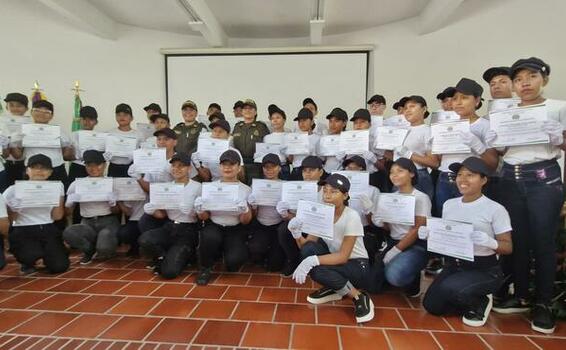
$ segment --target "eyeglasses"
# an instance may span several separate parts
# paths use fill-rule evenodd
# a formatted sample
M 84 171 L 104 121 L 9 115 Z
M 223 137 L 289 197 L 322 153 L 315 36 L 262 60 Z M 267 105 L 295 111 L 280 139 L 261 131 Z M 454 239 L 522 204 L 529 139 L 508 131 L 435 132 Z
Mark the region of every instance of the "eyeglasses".
M 53 112 L 49 110 L 43 109 L 33 108 L 35 109 L 32 109 L 33 112 L 41 114 L 49 115 L 53 114 Z

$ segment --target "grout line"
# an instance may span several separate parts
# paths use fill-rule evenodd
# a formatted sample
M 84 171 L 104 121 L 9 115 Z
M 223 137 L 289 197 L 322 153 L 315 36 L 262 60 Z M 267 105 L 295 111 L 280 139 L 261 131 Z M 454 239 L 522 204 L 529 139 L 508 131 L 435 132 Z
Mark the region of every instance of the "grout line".
M 336 327 L 337 337 L 339 350 L 342 350 L 343 348 L 343 346 L 341 336 L 340 330 L 338 325 L 334 326 Z
M 525 335 L 524 337 L 526 338 L 528 342 L 532 343 L 537 349 L 542 350 L 544 349 L 541 347 L 536 343 L 528 336 Z
M 197 337 L 200 333 L 204 327 L 207 322 L 208 321 L 203 321 L 199 327 L 197 331 L 196 331 L 191 339 L 188 344 L 191 345 L 195 342 Z
M 251 322 L 247 322 L 246 326 L 243 333 L 242 334 L 240 340 L 238 344 L 238 347 L 241 347 L 246 334 L 247 334 Z
M 110 325 L 105 328 L 100 332 L 95 336 L 97 337 L 103 334 L 113 327 L 115 325 L 122 319 L 127 316 L 118 316 L 115 321 L 111 322 Z
M 455 331 L 455 330 L 450 323 L 451 322 L 449 322 L 444 318 L 446 317 L 441 317 L 441 318 L 451 331 Z
M 271 323 L 276 323 L 275 320 L 275 319 L 277 312 L 279 303 L 276 303 L 274 308 L 273 313 L 271 320 Z
M 2 332 L 5 333 L 10 333 L 10 331 L 16 328 L 17 328 L 22 325 L 25 324 L 41 315 L 42 313 L 41 311 L 37 311 L 36 310 L 37 314 L 24 321 L 23 322 L 16 325 L 15 326 L 4 331 Z M 21 311 L 26 311 L 24 310 L 18 310 Z M 13 334 L 12 332 L 11 334 Z
M 240 304 L 240 301 L 237 301 L 236 304 L 228 318 L 228 320 L 232 320 L 233 317 Z
M 293 339 L 295 324 L 293 323 L 292 322 L 291 326 L 289 338 L 289 342 L 288 349 L 293 349 L 291 348 Z
M 482 334 L 476 334 L 476 335 L 485 346 L 490 350 L 494 350 L 492 346 L 480 335 Z
M 435 343 L 437 344 L 440 349 L 443 349 L 443 347 L 435 336 L 433 332 L 429 330 L 430 331 L 427 331 L 432 338 Z
M 408 325 L 407 324 L 401 314 L 397 308 L 396 310 L 395 310 L 403 325 L 404 325 L 405 329 L 409 329 Z
M 387 343 L 388 347 L 389 350 L 393 349 L 393 347 L 390 339 L 388 334 L 385 329 L 382 329 L 380 330 L 384 336 L 385 339 Z
M 139 341 L 145 342 L 148 337 L 164 322 L 165 318 L 161 318 L 161 319 L 152 329 L 148 331 L 144 338 L 143 338 Z

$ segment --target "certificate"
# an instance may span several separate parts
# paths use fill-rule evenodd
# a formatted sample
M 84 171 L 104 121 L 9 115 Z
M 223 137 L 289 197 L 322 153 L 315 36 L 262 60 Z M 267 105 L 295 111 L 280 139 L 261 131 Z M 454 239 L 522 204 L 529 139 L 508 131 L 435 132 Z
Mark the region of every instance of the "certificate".
M 299 200 L 296 216 L 298 218 L 303 222 L 302 231 L 308 234 L 323 238 L 329 240 L 333 240 L 334 232 L 334 216 L 335 206 L 311 201 Z
M 167 163 L 166 156 L 166 152 L 165 148 L 149 149 L 145 148 L 143 149 L 138 149 L 134 150 L 133 155 L 133 162 L 135 165 L 137 171 L 141 173 L 157 173 L 163 170 Z
M 281 199 L 281 196 L 283 183 L 282 181 L 259 179 L 252 179 L 252 193 L 256 199 L 258 205 L 267 206 L 276 206 Z
M 113 178 L 113 191 L 116 195 L 118 201 L 145 201 L 146 197 L 146 194 L 141 187 L 137 180 L 130 178 Z
M 142 141 L 146 140 L 147 138 L 152 137 L 154 132 L 155 132 L 155 128 L 153 124 L 145 123 L 136 123 L 136 134 L 138 139 Z
M 78 144 L 81 155 L 87 150 L 95 150 L 103 152 L 105 151 L 106 139 L 108 135 L 107 133 L 102 133 L 96 132 L 89 130 L 79 130 L 78 133 Z
M 2 135 L 9 137 L 13 142 L 17 138 L 21 138 L 22 130 L 22 124 L 32 123 L 31 117 L 2 116 L 0 119 L 0 126 L 2 131 Z
M 61 198 L 63 194 L 63 184 L 59 181 L 15 181 L 15 197 L 21 201 L 21 207 L 26 208 L 49 207 L 55 207 L 59 206 Z
M 376 138 L 374 146 L 376 149 L 387 150 L 392 150 L 403 145 L 403 143 L 408 133 L 408 129 L 387 126 L 383 126 L 376 129 Z
M 239 196 L 239 184 L 234 184 L 218 182 L 214 182 L 212 183 L 202 183 L 202 190 L 203 210 L 212 211 L 222 211 L 237 212 L 237 204 Z
M 358 197 L 362 194 L 366 194 L 370 193 L 369 190 L 369 173 L 366 171 L 336 171 L 332 173 L 337 173 L 342 175 L 349 179 L 350 184 L 350 188 L 349 193 L 350 197 Z
M 520 99 L 510 98 L 504 98 L 500 99 L 497 99 L 489 100 L 487 104 L 487 109 L 489 113 L 506 110 L 514 108 L 517 108 L 520 102 Z
M 284 182 L 282 186 L 282 194 L 281 201 L 289 203 L 290 209 L 297 209 L 298 201 L 301 200 L 316 202 L 318 201 L 318 187 L 317 182 L 311 181 L 291 181 L 289 182 Z
M 34 123 L 32 124 L 23 124 L 22 127 L 23 138 L 22 147 L 32 147 L 55 148 L 61 148 L 61 133 L 60 126 L 53 125 L 41 124 Z
M 254 162 L 257 163 L 262 163 L 262 160 L 264 156 L 270 153 L 272 153 L 276 155 L 281 159 L 282 158 L 281 149 L 282 146 L 280 144 L 264 143 L 259 143 L 259 142 L 255 144 L 256 146 L 256 150 L 254 156 Z
M 269 134 L 269 137 L 265 138 L 264 136 L 264 142 L 274 144 L 283 144 L 284 142 L 284 137 L 285 133 L 283 132 L 276 132 Z
M 353 130 L 351 131 L 344 131 L 340 133 L 340 143 L 339 148 L 346 154 L 362 154 L 369 150 L 369 130 Z
M 474 250 L 473 243 L 471 239 L 471 235 L 474 229 L 472 224 L 434 218 L 427 218 L 427 226 L 430 231 L 427 241 L 427 249 L 429 251 L 456 258 L 470 261 L 474 261 Z
M 402 127 L 409 127 L 411 123 L 407 121 L 404 115 L 395 115 L 397 116 L 392 116 L 384 119 L 383 124 L 383 126 Z
M 287 148 L 286 150 L 286 154 L 293 155 L 306 155 L 310 153 L 308 133 L 287 133 L 284 137 L 284 144 Z
M 132 137 L 126 137 L 113 134 L 108 134 L 106 140 L 105 150 L 109 153 L 114 157 L 132 157 L 132 153 L 137 147 L 137 139 Z
M 383 116 L 379 116 L 373 115 L 371 117 L 371 124 L 372 128 L 375 127 L 379 127 L 383 126 L 384 121 L 384 117 Z
M 448 122 L 458 121 L 461 119 L 459 115 L 456 112 L 452 111 L 446 111 L 440 110 L 442 111 L 436 111 L 431 113 L 431 124 L 434 124 Z
M 338 151 L 339 153 L 340 145 L 340 135 L 325 135 L 320 137 L 318 148 L 319 147 L 318 155 L 322 156 L 335 156 Z
M 113 191 L 113 178 L 99 177 L 87 177 L 85 178 L 81 178 L 76 180 L 76 187 L 75 192 L 80 194 L 80 202 L 102 202 L 107 201 L 109 196 Z
M 376 209 L 372 212 L 379 218 L 385 222 L 395 224 L 414 225 L 415 213 L 415 196 L 406 194 L 394 193 L 380 193 L 377 197 L 377 202 Z
M 525 107 L 501 111 L 490 113 L 490 129 L 496 132 L 497 136 L 493 144 L 494 147 L 549 143 L 549 136 L 541 130 L 542 123 L 547 119 L 547 109 L 545 105 L 538 105 L 540 106 Z
M 458 120 L 460 121 L 446 122 L 431 125 L 431 136 L 433 137 L 432 146 L 432 154 L 470 153 L 471 151 L 467 145 L 463 144 L 460 134 L 462 132 L 470 132 L 470 124 L 468 120 Z
M 229 149 L 229 142 L 228 140 L 209 138 L 199 138 L 197 148 L 199 157 L 201 161 L 209 163 L 218 164 L 220 157 L 222 153 Z
M 154 205 L 159 209 L 179 209 L 180 205 L 183 201 L 184 185 L 175 183 L 150 183 L 150 203 Z

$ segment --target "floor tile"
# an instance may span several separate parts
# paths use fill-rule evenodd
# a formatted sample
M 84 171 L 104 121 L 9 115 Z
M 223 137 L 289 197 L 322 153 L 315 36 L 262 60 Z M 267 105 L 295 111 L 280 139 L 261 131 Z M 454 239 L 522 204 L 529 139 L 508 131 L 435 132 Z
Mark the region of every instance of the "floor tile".
M 198 300 L 186 299 L 164 299 L 161 303 L 154 308 L 150 313 L 150 315 L 160 316 L 181 317 L 187 317 L 192 311 L 198 303 Z
M 562 350 L 566 349 L 566 338 L 562 338 L 558 339 L 558 338 L 536 337 L 530 337 L 531 342 L 532 341 L 545 350 Z
M 240 301 L 240 300 L 253 301 L 257 300 L 261 292 L 262 288 L 260 287 L 250 287 L 230 286 L 226 292 L 221 299 L 229 300 L 233 300 Z
M 20 291 L 14 290 L 0 290 L 0 302 L 7 299 L 12 297 L 20 293 Z
M 226 321 L 218 321 L 208 320 L 200 331 L 194 341 L 197 344 L 208 344 L 219 345 L 236 346 L 238 345 L 246 327 L 246 322 Z
M 61 349 L 61 347 L 65 346 L 69 341 L 68 339 L 57 339 L 47 347 L 43 350 L 57 350 Z
M 251 286 L 272 286 L 276 287 L 280 285 L 281 277 L 278 275 L 251 275 L 249 282 L 248 280 L 248 285 Z
M 371 297 L 373 302 L 376 307 L 385 307 L 406 308 L 410 308 L 410 304 L 404 296 L 399 294 L 372 294 Z
M 208 285 L 206 286 L 196 286 L 191 290 L 187 296 L 191 298 L 201 299 L 219 299 L 224 293 L 228 287 L 226 286 L 220 286 Z
M 149 295 L 161 285 L 160 283 L 142 282 L 132 282 L 123 288 L 115 292 L 116 295 L 132 295 L 145 296 Z
M 126 275 L 120 278 L 121 280 L 134 281 L 148 281 L 154 279 L 155 275 L 150 270 L 146 269 L 144 270 L 137 270 L 131 271 Z
M 102 338 L 132 340 L 142 340 L 148 335 L 161 320 L 157 318 L 129 317 L 124 317 L 101 335 Z
M 67 272 L 60 275 L 59 277 L 64 278 L 75 278 L 80 279 L 87 278 L 103 270 L 95 268 L 72 268 L 71 270 Z
M 340 327 L 339 331 L 342 347 L 343 350 L 358 350 L 362 349 L 367 350 L 374 350 L 388 349 L 387 341 L 382 330 L 371 329 L 359 327 L 351 328 Z
M 450 330 L 448 324 L 444 321 L 442 317 L 435 316 L 428 313 L 424 310 L 416 310 L 400 309 L 399 312 L 407 325 L 409 329 L 437 330 Z
M 386 330 L 385 332 L 390 342 L 393 349 L 400 350 L 419 350 L 440 349 L 430 333 L 421 331 L 390 330 Z
M 82 301 L 78 304 L 72 307 L 69 311 L 80 312 L 103 313 L 107 311 L 120 302 L 125 299 L 125 297 L 111 296 L 103 296 L 93 295 Z
M 31 281 L 31 282 L 21 286 L 17 287 L 16 290 L 37 291 L 44 291 L 49 289 L 64 282 L 64 280 L 58 279 L 42 278 L 38 278 Z
M 74 279 L 72 280 L 68 280 L 56 286 L 49 289 L 48 291 L 55 292 L 61 292 L 76 293 L 93 285 L 97 281 L 92 280 L 78 279 Z
M 320 305 L 316 308 L 317 310 L 317 316 L 318 324 L 341 325 L 356 325 L 354 313 L 354 309 L 352 307 L 348 307 L 325 305 Z
M 168 283 L 164 284 L 151 293 L 152 296 L 167 297 L 171 297 L 173 298 L 178 297 L 183 297 L 193 288 L 193 284 L 184 284 Z
M 250 323 L 242 341 L 242 346 L 254 348 L 260 347 L 263 348 L 280 348 L 287 349 L 289 345 L 291 326 L 282 324 L 256 323 Z
M 0 303 L 0 308 L 13 309 L 25 309 L 53 295 L 49 293 L 37 292 L 23 292 L 11 298 L 7 299 Z
M 12 328 L 21 324 L 33 317 L 39 314 L 39 312 L 29 311 L 9 310 L 0 312 L 0 332 L 5 332 Z
M 233 301 L 204 300 L 200 302 L 200 303 L 192 313 L 190 318 L 201 318 L 224 319 L 228 319 L 232 313 L 237 303 Z
M 113 293 L 127 285 L 130 282 L 114 281 L 100 281 L 84 290 L 83 293 L 94 294 L 113 294 Z
M 434 332 L 433 335 L 444 350 L 462 350 L 462 344 L 466 344 L 465 345 L 466 350 L 487 350 L 489 349 L 481 339 L 477 335 L 457 333 L 441 332 Z
M 296 289 L 286 288 L 272 288 L 264 287 L 259 299 L 260 301 L 273 302 L 284 302 L 291 303 L 295 302 L 296 293 Z
M 49 335 L 57 330 L 74 319 L 78 316 L 77 314 L 63 313 L 57 313 L 47 312 L 43 313 L 12 330 L 12 332 L 19 334 Z
M 177 343 L 189 343 L 202 325 L 203 321 L 195 320 L 165 319 L 159 325 L 146 339 L 146 341 L 166 342 Z
M 221 274 L 214 282 L 214 284 L 229 285 L 246 285 L 251 275 L 247 274 Z
M 485 325 L 481 327 L 473 327 L 465 325 L 462 321 L 462 316 L 446 316 L 442 318 L 444 318 L 450 325 L 454 330 L 458 332 L 481 333 L 490 333 L 497 334 L 498 332 L 490 317 Z
M 307 305 L 283 304 L 278 304 L 277 307 L 275 317 L 275 321 L 280 322 L 303 323 L 315 323 L 315 311 L 313 306 Z
M 58 293 L 38 303 L 31 307 L 31 309 L 43 310 L 60 311 L 66 310 L 86 298 L 86 295 L 72 294 Z
M 100 280 L 117 280 L 131 272 L 131 270 L 123 269 L 106 269 L 102 270 L 98 273 L 91 276 L 89 278 Z
M 162 300 L 158 298 L 136 297 L 129 297 L 124 300 L 112 308 L 109 313 L 113 314 L 130 315 L 144 315 L 150 311 L 155 305 Z
M 273 317 L 276 304 L 270 303 L 262 303 L 244 302 L 240 302 L 237 306 L 235 311 L 231 319 L 240 320 L 266 321 L 271 322 Z
M 48 346 L 54 342 L 54 339 L 52 338 L 44 338 L 32 345 L 29 350 L 45 350 Z
M 56 336 L 82 338 L 93 338 L 97 336 L 119 319 L 119 316 L 101 315 L 82 315 L 75 319 L 55 333 Z
M 339 349 L 338 336 L 336 327 L 307 325 L 295 325 L 293 331 L 291 348 L 296 349 L 323 349 L 328 350 L 335 349 Z
M 533 350 L 538 348 L 524 336 L 493 335 L 486 335 L 480 335 L 491 347 L 494 350 L 507 350 L 511 349 L 516 350 Z
M 3 290 L 8 290 L 13 289 L 19 286 L 29 283 L 33 281 L 31 278 L 15 277 L 9 277 L 0 281 L 0 289 Z
M 490 319 L 492 323 L 501 333 L 510 334 L 540 335 L 541 334 L 536 332 L 531 329 L 530 322 L 526 319 L 525 315 L 519 314 L 515 314 L 505 315 L 494 313 L 490 313 Z
M 395 309 L 381 308 L 374 308 L 374 318 L 370 321 L 364 325 L 372 327 L 389 328 L 396 328 L 405 329 L 405 326 L 402 321 L 399 315 Z M 352 311 L 353 314 L 353 308 Z

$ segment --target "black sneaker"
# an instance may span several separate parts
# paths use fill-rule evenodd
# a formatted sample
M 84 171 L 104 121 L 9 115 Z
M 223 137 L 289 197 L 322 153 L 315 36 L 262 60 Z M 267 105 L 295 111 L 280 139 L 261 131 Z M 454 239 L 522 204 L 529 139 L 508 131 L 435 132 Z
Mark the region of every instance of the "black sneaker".
M 160 274 L 161 270 L 161 264 L 163 260 L 163 257 L 158 257 L 160 258 L 157 258 L 154 264 L 153 269 L 152 269 L 154 274 L 156 275 Z
M 87 265 L 91 263 L 94 255 L 94 253 L 84 253 L 79 263 L 81 264 L 79 265 Z
M 496 300 L 493 306 L 493 311 L 502 314 L 507 314 L 520 313 L 529 311 L 530 307 L 529 303 L 526 300 L 511 296 L 509 298 L 501 300 Z
M 429 263 L 425 269 L 425 273 L 428 275 L 437 275 L 441 273 L 443 268 L 443 262 L 441 258 L 433 258 L 431 259 L 430 259 Z
M 337 301 L 343 298 L 332 289 L 327 287 L 323 287 L 318 290 L 312 293 L 307 296 L 307 301 L 312 304 L 321 304 L 333 301 Z
M 370 321 L 374 318 L 374 305 L 369 295 L 365 292 L 361 292 L 357 298 L 353 298 L 355 309 L 355 315 L 357 323 L 362 323 Z
M 139 247 L 130 247 L 126 254 L 127 257 L 137 258 L 140 257 Z
M 421 290 L 420 286 L 421 282 L 420 274 L 413 282 L 404 288 L 404 292 L 406 296 L 412 298 L 416 298 L 420 296 L 421 294 Z
M 296 268 L 296 266 L 290 263 L 287 263 L 283 269 L 280 274 L 282 278 L 291 278 Z
M 20 274 L 23 275 L 28 275 L 37 272 L 37 269 L 33 266 L 22 264 L 20 270 Z
M 201 286 L 206 285 L 209 283 L 212 273 L 212 269 L 210 268 L 203 268 L 199 273 L 199 274 L 196 280 L 196 284 Z
M 479 327 L 484 326 L 486 322 L 493 305 L 493 300 L 492 295 L 488 295 L 483 297 L 480 305 L 476 309 L 467 311 L 462 318 L 462 322 L 466 325 L 473 327 Z
M 531 326 L 532 330 L 545 334 L 550 334 L 554 333 L 555 327 L 555 323 L 554 318 L 550 309 L 548 305 L 542 304 L 536 304 L 533 308 L 531 312 Z

